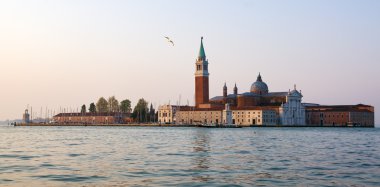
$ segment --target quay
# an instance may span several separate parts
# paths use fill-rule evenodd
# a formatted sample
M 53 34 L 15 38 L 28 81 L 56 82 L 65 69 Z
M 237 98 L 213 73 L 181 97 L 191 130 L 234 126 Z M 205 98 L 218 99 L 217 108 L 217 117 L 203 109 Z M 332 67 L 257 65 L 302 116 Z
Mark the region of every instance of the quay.
M 24 123 L 21 123 L 13 125 L 16 126 L 96 126 L 103 127 L 107 126 L 112 127 L 140 127 L 138 126 L 145 127 L 197 127 L 194 125 L 183 125 L 167 124 L 149 123 L 144 123 L 138 124 L 140 123 L 122 124 L 90 124 L 72 123 L 68 124 L 54 123 L 27 123 L 29 124 Z
M 142 123 L 120 124 L 92 124 L 70 123 L 64 124 L 62 123 L 15 123 L 17 124 L 13 124 L 13 126 L 45 126 L 57 127 L 62 126 L 60 127 L 71 126 L 87 126 L 110 127 L 190 127 L 213 128 L 240 128 L 244 127 L 244 128 L 248 127 L 259 128 L 373 128 L 376 126 L 331 126 L 309 125 L 258 125 L 242 126 L 238 125 L 234 126 L 228 125 L 205 125 L 183 124 L 170 124 L 148 123 Z

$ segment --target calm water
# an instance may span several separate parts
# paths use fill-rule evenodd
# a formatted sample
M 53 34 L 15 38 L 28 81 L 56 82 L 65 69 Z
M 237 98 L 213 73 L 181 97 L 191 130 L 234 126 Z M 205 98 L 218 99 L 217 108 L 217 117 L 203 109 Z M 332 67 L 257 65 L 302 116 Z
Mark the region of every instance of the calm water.
M 231 129 L 178 128 L 116 127 L 0 127 L 0 186 L 137 186 L 218 186 L 222 185 L 253 186 L 307 186 L 380 186 L 380 129 L 291 128 L 253 128 Z

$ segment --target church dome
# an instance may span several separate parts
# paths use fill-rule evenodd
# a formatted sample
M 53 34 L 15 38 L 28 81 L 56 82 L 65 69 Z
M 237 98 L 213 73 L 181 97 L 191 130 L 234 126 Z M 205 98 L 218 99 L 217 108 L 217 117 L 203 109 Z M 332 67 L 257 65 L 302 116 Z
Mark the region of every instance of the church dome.
M 267 94 L 268 92 L 268 87 L 266 83 L 262 81 L 262 79 L 260 73 L 259 74 L 257 78 L 256 82 L 254 82 L 251 86 L 250 92 L 258 94 Z

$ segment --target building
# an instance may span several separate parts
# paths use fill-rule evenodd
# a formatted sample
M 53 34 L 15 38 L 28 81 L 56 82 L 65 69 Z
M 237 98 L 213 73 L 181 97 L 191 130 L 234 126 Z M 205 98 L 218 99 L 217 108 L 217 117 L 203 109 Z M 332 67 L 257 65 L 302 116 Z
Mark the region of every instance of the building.
M 303 97 L 301 93 L 297 91 L 296 86 L 294 86 L 294 90 L 293 91 L 289 91 L 286 97 L 286 102 L 281 104 L 280 108 L 279 106 L 280 123 L 278 124 L 293 125 L 306 125 L 305 112 L 305 107 L 303 106 L 301 98 Z
M 176 119 L 176 113 L 180 106 L 174 105 L 160 105 L 158 109 L 158 123 L 165 124 L 170 124 L 175 123 Z
M 28 113 L 28 109 L 26 109 L 23 115 L 23 123 L 27 124 L 30 123 L 30 114 Z
M 356 105 L 321 105 L 316 104 L 312 105 L 306 105 L 306 121 L 308 125 L 321 126 L 353 126 L 370 127 L 374 127 L 374 107 L 372 106 L 360 104 Z
M 306 108 L 302 101 L 303 96 L 302 91 L 297 89 L 295 84 L 293 90 L 282 92 L 270 92 L 268 85 L 264 82 L 260 72 L 258 75 L 256 81 L 251 84 L 248 92 L 238 93 L 238 88 L 235 82 L 232 94 L 228 94 L 228 88 L 225 82 L 222 89 L 222 95 L 213 97 L 209 99 L 209 65 L 204 48 L 203 38 L 202 36 L 199 53 L 195 63 L 195 104 L 193 107 L 187 106 L 173 106 L 167 105 L 159 107 L 159 122 L 164 123 L 191 124 L 209 123 L 226 124 L 237 124 L 242 126 L 261 125 L 274 125 L 297 126 L 320 124 L 326 125 L 329 124 L 334 125 L 339 124 L 343 125 L 347 123 L 348 125 L 353 124 L 366 126 L 370 126 L 374 124 L 373 106 L 372 111 L 363 106 L 359 107 L 333 107 L 319 106 Z M 345 110 L 347 118 L 337 120 L 333 117 L 326 117 L 340 115 L 343 111 L 341 110 Z
M 192 109 L 185 110 L 177 112 L 177 118 L 178 120 L 176 124 L 192 124 L 196 125 L 205 124 L 219 124 L 221 123 L 223 118 L 222 115 L 223 110 L 217 109 L 213 109 L 201 108 L 197 109 L 193 107 Z
M 278 124 L 278 117 L 277 113 L 274 109 L 259 107 L 248 107 L 246 108 L 240 108 L 232 109 L 232 124 L 235 124 L 243 126 L 260 125 L 274 125 Z
M 209 75 L 208 60 L 204 48 L 203 38 L 202 36 L 200 48 L 195 64 L 195 107 L 182 110 L 179 113 L 180 118 L 179 123 L 227 123 L 226 118 L 223 121 L 223 111 L 227 111 L 225 107 L 228 103 L 228 107 L 231 111 L 232 123 L 244 126 L 255 125 L 275 125 L 279 124 L 294 125 L 305 125 L 305 111 L 302 105 L 302 94 L 295 87 L 293 91 L 285 92 L 270 92 L 266 83 L 264 82 L 260 73 L 259 74 L 256 81 L 250 86 L 250 91 L 238 94 L 238 88 L 235 82 L 232 94 L 228 94 L 228 88 L 226 82 L 224 84 L 221 96 L 217 96 L 209 99 Z
M 199 52 L 198 57 L 195 64 L 196 65 L 195 78 L 195 106 L 198 107 L 202 104 L 206 104 L 209 103 L 209 79 L 208 66 L 208 62 L 203 45 L 203 37 L 201 37 L 201 44 Z
M 198 108 L 194 107 L 178 111 L 176 115 L 178 120 L 178 124 L 192 124 L 196 125 L 205 124 L 236 124 L 241 126 L 262 125 L 277 125 L 278 117 L 276 111 L 270 108 L 259 107 L 243 108 L 231 108 L 227 103 L 225 108 Z
M 133 122 L 133 119 L 131 118 L 129 113 L 122 113 L 111 112 L 107 113 L 61 113 L 54 116 L 53 117 L 53 123 L 66 124 L 124 124 Z

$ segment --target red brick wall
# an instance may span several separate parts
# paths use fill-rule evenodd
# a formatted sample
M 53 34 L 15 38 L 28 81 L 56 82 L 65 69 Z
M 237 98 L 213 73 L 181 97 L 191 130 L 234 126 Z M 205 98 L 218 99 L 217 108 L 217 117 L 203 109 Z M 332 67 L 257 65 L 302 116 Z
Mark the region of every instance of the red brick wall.
M 238 107 L 253 106 L 257 106 L 259 103 L 259 98 L 247 96 L 238 96 L 237 99 L 237 105 Z
M 205 76 L 197 76 L 199 77 L 195 77 L 195 103 L 198 108 L 199 103 L 200 104 L 208 103 L 209 101 L 209 78 Z

